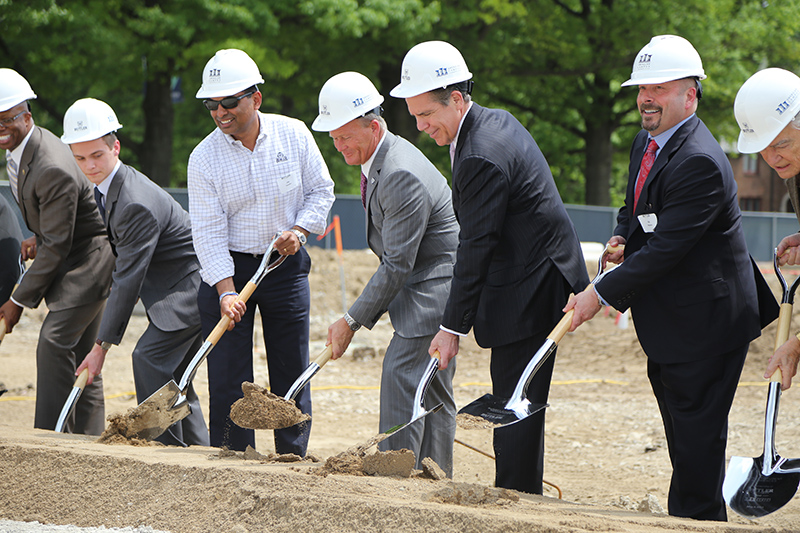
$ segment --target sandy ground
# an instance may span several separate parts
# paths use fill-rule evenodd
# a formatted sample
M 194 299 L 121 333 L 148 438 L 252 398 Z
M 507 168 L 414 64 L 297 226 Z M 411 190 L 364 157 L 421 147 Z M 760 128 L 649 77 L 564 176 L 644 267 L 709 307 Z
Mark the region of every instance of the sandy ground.
M 88 437 L 33 430 L 35 344 L 44 311 L 37 310 L 24 314 L 20 324 L 0 345 L 0 382 L 9 390 L 0 400 L 0 519 L 91 527 L 146 528 L 175 532 L 247 531 L 598 531 L 621 532 L 674 531 L 800 531 L 800 496 L 772 515 L 751 522 L 730 512 L 728 524 L 699 522 L 665 516 L 670 468 L 661 422 L 645 373 L 645 360 L 632 327 L 619 328 L 615 314 L 601 315 L 561 341 L 547 416 L 546 491 L 542 497 L 493 490 L 493 462 L 490 431 L 458 429 L 453 482 L 413 478 L 310 474 L 320 464 L 311 462 L 280 464 L 220 456 L 217 449 L 98 444 Z M 371 438 L 377 433 L 379 373 L 384 350 L 392 331 L 386 318 L 371 331 L 359 332 L 346 356 L 325 366 L 312 381 L 314 412 L 309 452 L 323 460 Z M 774 324 L 752 346 L 730 418 L 728 454 L 755 458 L 762 452 L 764 408 L 767 390 L 761 375 L 776 336 Z M 340 263 L 335 253 L 313 248 L 311 357 L 323 349 L 327 326 L 342 313 Z M 108 414 L 120 413 L 135 405 L 129 355 L 144 325 L 144 316 L 134 317 L 122 345 L 110 351 L 104 370 Z M 488 354 L 469 338 L 462 346 L 454 383 L 457 406 L 462 406 L 489 391 Z M 800 400 L 796 387 L 783 394 L 777 432 L 777 448 L 783 457 L 800 457 Z M 349 251 L 344 258 L 347 301 L 351 303 L 378 263 L 369 251 Z M 262 339 L 257 334 L 256 384 L 268 385 Z M 258 452 L 274 452 L 271 430 L 256 431 Z M 203 366 L 194 380 L 204 406 L 207 402 L 207 376 Z M 800 318 L 792 326 L 800 331 Z

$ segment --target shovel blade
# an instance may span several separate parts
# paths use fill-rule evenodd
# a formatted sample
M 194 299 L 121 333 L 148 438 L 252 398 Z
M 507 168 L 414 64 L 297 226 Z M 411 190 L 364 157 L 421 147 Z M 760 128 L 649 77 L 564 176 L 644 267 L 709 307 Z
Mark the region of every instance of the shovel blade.
M 138 438 L 152 441 L 166 431 L 170 426 L 188 416 L 191 412 L 190 406 L 183 396 L 179 387 L 172 379 L 135 408 L 127 415 L 128 423 L 124 433 L 127 438 Z
M 532 404 L 526 398 L 509 406 L 509 399 L 500 397 L 490 394 L 486 394 L 467 405 L 460 410 L 458 414 L 467 414 L 482 418 L 496 427 L 502 427 L 510 425 L 520 421 L 546 408 L 549 404 Z
M 437 412 L 443 407 L 443 403 L 440 403 L 432 409 L 419 412 L 419 413 L 411 418 L 408 422 L 394 426 L 383 432 L 383 435 L 389 436 L 394 434 L 404 429 L 412 424 L 417 421 L 429 415 Z
M 731 457 L 723 485 L 723 497 L 730 508 L 740 515 L 747 518 L 752 519 L 765 516 L 781 508 L 792 499 L 796 492 L 800 483 L 800 472 L 794 473 L 780 473 L 774 472 L 768 475 L 762 474 L 763 456 L 757 458 L 737 457 Z

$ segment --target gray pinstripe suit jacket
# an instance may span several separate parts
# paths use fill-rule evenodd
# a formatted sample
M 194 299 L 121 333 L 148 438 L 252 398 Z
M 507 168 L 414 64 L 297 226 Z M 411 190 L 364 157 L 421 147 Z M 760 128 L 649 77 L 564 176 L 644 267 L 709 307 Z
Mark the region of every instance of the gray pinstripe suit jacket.
M 150 321 L 161 331 L 175 331 L 191 326 L 198 326 L 200 322 L 197 304 L 197 294 L 199 282 L 199 265 L 193 249 L 189 215 L 169 194 L 132 167 L 122 164 L 113 179 L 106 200 L 107 229 L 113 252 L 117 256 L 111 291 L 98 336 L 103 340 L 117 344 L 121 340 L 137 300 L 141 297 Z
M 402 337 L 415 337 L 434 334 L 438 329 L 449 290 L 458 239 L 458 227 L 452 207 L 450 189 L 445 179 L 420 151 L 406 140 L 387 132 L 370 170 L 366 196 L 367 240 L 370 247 L 380 259 L 379 267 L 348 312 L 354 319 L 370 329 L 388 309 L 395 331 Z

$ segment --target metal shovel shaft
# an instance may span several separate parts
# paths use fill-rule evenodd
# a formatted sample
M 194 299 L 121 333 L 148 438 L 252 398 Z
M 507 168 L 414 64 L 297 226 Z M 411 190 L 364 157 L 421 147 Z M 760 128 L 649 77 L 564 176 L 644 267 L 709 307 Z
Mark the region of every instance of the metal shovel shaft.
M 56 432 L 63 433 L 66 420 L 72 412 L 72 411 L 88 381 L 88 368 L 85 368 L 77 378 L 71 391 L 62 409 L 54 429 Z
M 293 401 L 297 395 L 320 369 L 329 361 L 332 355 L 332 345 L 327 345 L 314 361 L 310 363 L 303 373 L 298 377 L 287 392 L 284 398 L 287 400 Z

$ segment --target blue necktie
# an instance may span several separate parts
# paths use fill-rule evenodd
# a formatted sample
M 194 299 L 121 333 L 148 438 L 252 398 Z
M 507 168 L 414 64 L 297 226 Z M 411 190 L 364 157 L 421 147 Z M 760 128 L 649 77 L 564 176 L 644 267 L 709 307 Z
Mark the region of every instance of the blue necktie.
M 104 223 L 105 223 L 104 195 L 103 195 L 96 186 L 94 189 L 94 196 L 100 213 Z

